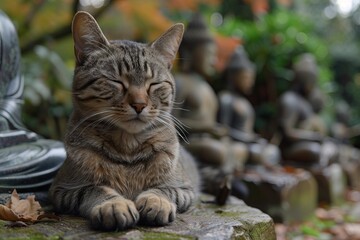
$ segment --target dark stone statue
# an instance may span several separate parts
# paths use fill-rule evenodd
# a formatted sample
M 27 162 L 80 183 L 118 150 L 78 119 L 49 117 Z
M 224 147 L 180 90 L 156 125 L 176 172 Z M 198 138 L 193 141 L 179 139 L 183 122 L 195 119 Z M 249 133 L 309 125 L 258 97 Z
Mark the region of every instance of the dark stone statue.
M 242 198 L 248 205 L 258 208 L 267 213 L 276 221 L 282 221 L 291 222 L 295 220 L 305 219 L 312 214 L 315 208 L 317 200 L 316 182 L 309 172 L 294 168 L 289 173 L 280 164 L 281 157 L 278 146 L 272 144 L 254 132 L 255 112 L 253 107 L 247 98 L 251 92 L 255 81 L 256 73 L 254 64 L 250 61 L 244 48 L 239 46 L 231 57 L 226 67 L 223 75 L 223 79 L 227 84 L 227 90 L 220 93 L 219 98 L 220 102 L 219 121 L 229 127 L 229 134 L 233 140 L 245 144 L 249 153 L 246 162 L 243 180 L 248 190 L 248 196 L 240 196 L 234 186 L 232 194 Z M 300 200 L 306 195 L 307 201 Z
M 309 96 L 309 101 L 314 113 L 308 118 L 301 122 L 299 126 L 300 129 L 303 129 L 308 131 L 312 131 L 318 133 L 321 137 L 326 138 L 327 135 L 328 137 L 328 128 L 326 123 L 324 119 L 321 115 L 321 113 L 324 107 L 326 101 L 326 97 L 324 93 L 318 88 L 316 86 L 311 92 Z
M 65 159 L 65 151 L 61 142 L 43 139 L 35 133 L 25 128 L 21 121 L 21 109 L 24 84 L 20 71 L 20 60 L 21 56 L 16 31 L 12 23 L 4 13 L 0 11 L 0 110 L 0 192 L 8 192 L 15 188 L 20 192 L 44 190 L 50 185 L 52 178 L 62 163 Z
M 352 137 L 357 137 L 360 133 L 360 125 L 350 126 L 351 110 L 348 104 L 344 101 L 341 101 L 336 104 L 335 109 L 335 117 L 334 121 L 331 125 L 330 131 L 332 137 L 338 140 L 339 149 L 340 149 L 339 153 L 340 163 L 345 171 L 347 175 L 348 184 L 352 189 L 360 190 L 360 150 L 352 146 L 350 141 Z
M 338 151 L 336 146 L 333 141 L 328 141 L 320 132 L 309 129 L 300 128 L 308 121 L 316 115 L 310 101 L 310 97 L 316 86 L 318 74 L 317 65 L 313 56 L 309 54 L 304 54 L 294 66 L 294 72 L 295 76 L 292 88 L 281 96 L 280 101 L 280 106 L 279 127 L 282 138 L 280 145 L 284 160 L 294 161 L 302 165 L 316 165 L 327 166 L 332 163 L 337 161 Z
M 360 124 L 355 125 L 351 127 L 351 109 L 349 105 L 345 101 L 341 101 L 336 104 L 335 109 L 335 117 L 334 122 L 331 127 L 331 135 L 335 138 L 344 143 L 349 143 L 351 138 L 356 137 L 360 135 Z
M 264 166 L 269 169 L 275 169 L 280 162 L 280 152 L 277 146 L 268 143 L 266 139 L 262 138 L 256 134 L 253 129 L 255 121 L 255 112 L 250 102 L 248 101 L 247 96 L 251 91 L 255 81 L 255 66 L 249 59 L 243 47 L 238 47 L 230 59 L 224 73 L 224 79 L 228 85 L 228 90 L 224 91 L 219 94 L 220 103 L 219 122 L 229 127 L 230 129 L 229 133 L 233 140 L 246 144 L 249 154 L 248 158 L 246 162 L 252 165 L 259 165 Z
M 204 180 L 205 191 L 220 196 L 219 189 L 223 186 L 226 193 L 222 194 L 225 200 L 228 193 L 233 176 L 240 175 L 246 158 L 248 153 L 244 144 L 232 141 L 228 134 L 227 127 L 217 123 L 218 102 L 216 94 L 208 82 L 214 73 L 214 65 L 216 60 L 216 45 L 213 37 L 210 33 L 207 26 L 201 16 L 196 14 L 189 23 L 185 31 L 183 39 L 179 49 L 179 73 L 175 74 L 177 89 L 176 101 L 179 106 L 175 105 L 173 114 L 187 127 L 189 144 L 185 144 L 185 147 L 197 158 L 201 165 L 201 169 Z
M 318 74 L 318 68 L 314 57 L 309 54 L 303 54 L 293 68 L 294 72 L 294 78 L 292 87 L 280 97 L 278 124 L 279 122 L 280 147 L 284 163 L 307 169 L 313 174 L 316 179 L 319 191 L 318 197 L 318 201 L 329 204 L 338 203 L 343 200 L 345 188 L 345 173 L 340 164 L 340 149 L 338 143 L 329 137 L 319 127 L 322 123 L 316 112 L 322 110 L 321 102 L 316 96 L 316 86 Z

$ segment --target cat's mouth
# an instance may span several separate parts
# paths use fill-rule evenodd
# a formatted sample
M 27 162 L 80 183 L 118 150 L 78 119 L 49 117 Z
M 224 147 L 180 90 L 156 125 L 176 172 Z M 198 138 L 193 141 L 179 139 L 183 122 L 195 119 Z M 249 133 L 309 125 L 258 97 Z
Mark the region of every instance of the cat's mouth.
M 127 122 L 138 122 L 145 123 L 146 121 L 145 117 L 144 117 L 141 115 L 137 115 L 134 117 L 129 119 Z

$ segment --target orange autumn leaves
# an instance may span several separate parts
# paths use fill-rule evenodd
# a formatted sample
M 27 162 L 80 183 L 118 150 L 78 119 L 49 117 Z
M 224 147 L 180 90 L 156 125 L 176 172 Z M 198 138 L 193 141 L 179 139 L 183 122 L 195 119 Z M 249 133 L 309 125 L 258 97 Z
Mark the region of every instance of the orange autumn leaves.
M 2 220 L 15 222 L 18 221 L 29 223 L 33 223 L 41 220 L 45 218 L 60 220 L 57 216 L 52 214 L 45 214 L 42 210 L 42 208 L 39 202 L 35 200 L 35 196 L 33 195 L 28 196 L 26 199 L 21 199 L 15 189 L 12 193 L 10 201 L 4 205 L 0 205 L 0 219 Z

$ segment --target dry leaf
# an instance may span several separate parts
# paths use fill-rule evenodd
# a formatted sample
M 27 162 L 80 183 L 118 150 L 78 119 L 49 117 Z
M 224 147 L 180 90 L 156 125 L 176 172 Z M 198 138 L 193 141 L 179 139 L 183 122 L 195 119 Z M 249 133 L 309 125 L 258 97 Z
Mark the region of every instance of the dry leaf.
M 0 205 L 0 219 L 2 220 L 15 222 L 17 221 L 34 223 L 35 222 L 47 218 L 59 220 L 58 216 L 51 214 L 46 214 L 41 210 L 41 206 L 38 201 L 35 200 L 35 196 L 33 195 L 28 196 L 26 199 L 20 199 L 18 195 L 16 189 L 12 193 L 10 201 L 4 205 Z

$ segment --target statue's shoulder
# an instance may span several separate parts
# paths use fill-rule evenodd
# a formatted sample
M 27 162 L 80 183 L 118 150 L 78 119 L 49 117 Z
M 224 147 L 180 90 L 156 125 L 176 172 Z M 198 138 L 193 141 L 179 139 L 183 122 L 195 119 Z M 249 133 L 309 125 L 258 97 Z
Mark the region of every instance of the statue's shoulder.
M 221 101 L 231 101 L 233 97 L 232 93 L 226 90 L 222 90 L 224 91 L 220 91 L 218 94 L 220 102 Z
M 280 99 L 280 103 L 283 105 L 292 105 L 296 104 L 300 100 L 299 95 L 292 91 L 288 91 L 286 92 L 285 93 L 281 95 Z

